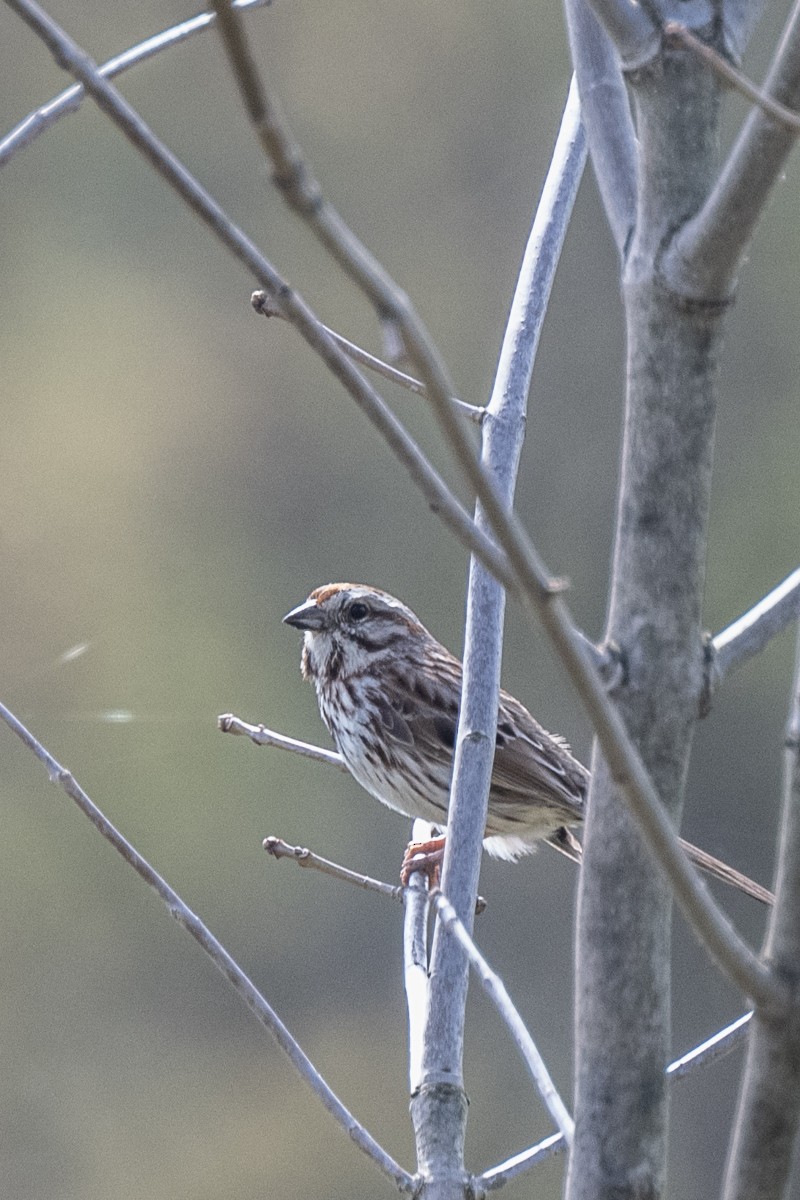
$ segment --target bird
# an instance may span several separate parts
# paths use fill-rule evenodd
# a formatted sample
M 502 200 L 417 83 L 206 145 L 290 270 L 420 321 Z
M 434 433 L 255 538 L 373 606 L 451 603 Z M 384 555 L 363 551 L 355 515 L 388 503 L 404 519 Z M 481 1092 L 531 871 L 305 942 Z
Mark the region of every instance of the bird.
M 367 792 L 405 817 L 424 819 L 445 831 L 463 674 L 462 663 L 435 638 L 406 604 L 377 587 L 351 583 L 330 583 L 317 588 L 282 620 L 303 633 L 301 674 L 315 686 L 320 714 L 347 769 Z M 573 754 L 565 738 L 548 732 L 516 698 L 501 688 L 484 842 L 488 855 L 514 862 L 545 842 L 579 864 L 583 848 L 571 830 L 584 822 L 590 772 Z M 766 904 L 773 902 L 771 892 L 713 856 L 681 839 L 683 850 L 700 869 Z M 404 884 L 419 863 L 430 872 L 442 859 L 444 837 L 409 845 L 400 875 Z

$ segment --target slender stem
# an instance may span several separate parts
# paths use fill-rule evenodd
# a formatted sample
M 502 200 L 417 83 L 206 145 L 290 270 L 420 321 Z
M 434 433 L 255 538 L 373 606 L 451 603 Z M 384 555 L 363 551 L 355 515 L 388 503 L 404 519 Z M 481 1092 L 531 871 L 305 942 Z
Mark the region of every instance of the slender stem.
M 99 832 L 159 897 L 182 928 L 192 936 L 225 977 L 262 1026 L 268 1030 L 300 1075 L 354 1142 L 401 1191 L 414 1192 L 414 1179 L 391 1158 L 342 1103 L 313 1065 L 308 1057 L 261 993 L 200 919 L 162 877 L 103 814 L 73 777 L 5 706 L 0 703 L 0 717 L 45 767 L 52 782 L 58 783 Z
M 754 606 L 712 639 L 712 646 L 714 654 L 712 667 L 715 683 L 721 682 L 729 672 L 762 651 L 769 641 L 800 617 L 800 567 L 793 572 Z
M 635 220 L 636 198 L 636 144 L 627 90 L 623 79 L 618 55 L 610 38 L 585 0 L 565 0 L 571 51 L 580 95 L 582 119 L 586 132 L 592 163 L 611 230 L 621 258 L 626 256 Z
M 700 1067 L 709 1065 L 728 1055 L 742 1044 L 746 1038 L 752 1013 L 747 1013 L 669 1065 L 666 1070 L 669 1079 L 676 1082 L 686 1078 Z M 537 1163 L 567 1148 L 562 1134 L 554 1134 L 484 1173 L 476 1179 L 477 1186 L 492 1190 L 504 1185 L 527 1171 Z
M 800 626 L 799 622 L 790 712 L 786 732 L 784 768 L 784 797 L 776 885 L 776 897 L 764 942 L 764 956 L 779 977 L 791 988 L 796 1002 L 792 1011 L 781 1020 L 771 1014 L 756 1010 L 723 1191 L 724 1200 L 779 1200 L 787 1194 L 794 1148 L 800 1123 L 800 967 Z
M 429 999 L 428 940 L 429 899 L 426 877 L 421 873 L 413 873 L 403 895 L 405 904 L 403 947 L 404 981 L 408 1019 L 409 1051 L 409 1091 L 412 1099 L 423 1086 L 423 1058 Z M 411 840 L 421 842 L 429 840 L 434 835 L 434 826 L 418 818 L 413 822 Z
M 503 340 L 492 394 L 483 425 L 482 467 L 507 511 L 512 504 L 525 429 L 525 412 L 536 351 L 557 263 L 586 158 L 577 87 L 572 81 L 554 153 L 522 261 Z M 477 890 L 496 735 L 505 597 L 502 586 L 473 557 L 469 572 L 463 682 L 448 817 L 448 831 L 443 870 L 443 887 L 467 931 L 471 931 Z M 424 1076 L 433 1086 L 445 1079 L 449 1088 L 463 1088 L 464 1021 L 468 976 L 467 964 L 454 942 L 436 932 L 432 951 L 429 1017 L 425 1047 Z M 474 518 L 479 529 L 492 527 L 480 502 Z M 451 1169 L 462 1170 L 463 1164 L 453 1164 Z
M 501 978 L 491 969 L 454 909 L 442 891 L 436 889 L 430 893 L 430 901 L 435 907 L 443 926 L 458 944 L 470 967 L 477 975 L 486 993 L 492 1001 L 506 1024 L 529 1070 L 544 1103 L 567 1145 L 571 1146 L 574 1133 L 574 1123 L 555 1086 L 543 1059 L 520 1015 L 513 1003 Z
M 377 374 L 420 396 L 427 397 L 427 390 L 422 382 L 375 356 L 326 325 L 322 326 L 346 354 L 355 362 L 372 370 Z M 268 292 L 256 291 L 251 295 L 251 303 L 255 311 L 266 317 L 286 318 Z M 485 408 L 469 404 L 453 396 L 451 403 L 477 424 L 481 424 L 485 414 Z
M 732 294 L 739 264 L 763 211 L 770 191 L 781 177 L 786 160 L 795 143 L 796 131 L 758 107 L 750 113 L 707 200 L 696 216 L 682 226 L 665 255 L 661 265 L 663 281 L 682 295 L 725 298 Z M 763 88 L 763 94 L 792 110 L 800 104 L 800 2 L 796 1 Z
M 404 889 L 399 885 L 393 885 L 352 870 L 314 853 L 307 848 L 290 844 L 275 836 L 264 838 L 263 847 L 268 854 L 276 859 L 289 858 L 301 867 L 310 868 L 366 890 L 380 894 L 395 900 L 402 900 Z
M 223 714 L 218 719 L 218 727 L 221 731 L 235 735 L 246 736 L 257 745 L 277 747 L 299 755 L 336 766 L 345 772 L 347 769 L 341 756 L 336 752 L 283 735 L 264 726 L 248 724 L 232 714 Z
M 667 38 L 690 49 L 701 58 L 725 81 L 760 108 L 764 113 L 785 125 L 796 133 L 800 132 L 800 115 L 774 99 L 758 87 L 731 63 L 710 45 L 691 32 L 687 27 L 676 21 L 667 21 L 663 27 L 663 32 Z
M 48 130 L 62 117 L 79 109 L 87 95 L 81 84 L 74 84 L 21 120 L 0 142 L 0 168 L 19 150 L 29 145 L 41 134 Z M 133 66 L 146 61 L 161 51 L 182 43 L 193 35 L 212 27 L 216 20 L 216 14 L 205 12 L 167 29 L 122 52 L 98 67 L 99 73 L 105 78 L 112 78 Z M 270 4 L 272 0 L 233 0 L 233 5 L 238 9 L 260 8 Z

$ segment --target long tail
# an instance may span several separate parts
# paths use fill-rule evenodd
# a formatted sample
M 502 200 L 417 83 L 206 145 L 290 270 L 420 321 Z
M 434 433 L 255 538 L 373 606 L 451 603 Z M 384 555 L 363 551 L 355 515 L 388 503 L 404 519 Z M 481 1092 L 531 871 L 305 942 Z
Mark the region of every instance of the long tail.
M 774 904 L 774 896 L 772 892 L 729 865 L 681 838 L 679 843 L 689 859 L 699 868 L 714 878 L 767 905 Z M 569 830 L 563 826 L 547 839 L 548 844 L 574 862 L 580 864 L 582 857 L 582 845 Z
M 766 905 L 771 905 L 775 902 L 773 893 L 734 868 L 681 838 L 680 843 L 684 851 L 692 862 L 712 877 L 731 886 Z

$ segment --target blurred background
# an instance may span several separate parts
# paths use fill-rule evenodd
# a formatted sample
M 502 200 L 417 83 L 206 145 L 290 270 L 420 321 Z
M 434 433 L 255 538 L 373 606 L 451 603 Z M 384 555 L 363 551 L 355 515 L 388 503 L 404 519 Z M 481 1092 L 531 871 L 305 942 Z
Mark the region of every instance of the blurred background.
M 414 1169 L 407 1094 L 400 907 L 265 858 L 260 840 L 272 833 L 393 881 L 409 829 L 336 771 L 217 733 L 216 715 L 227 711 L 327 745 L 312 690 L 299 680 L 299 638 L 280 619 L 316 585 L 344 578 L 373 582 L 404 598 L 451 649 L 460 651 L 467 561 L 352 403 L 288 326 L 253 314 L 250 280 L 90 103 L 10 161 L 1 175 L 3 225 L 0 306 L 4 431 L 0 476 L 0 585 L 3 697 L 238 958 L 351 1109 L 405 1166 Z M 70 1200 L 193 1200 L 270 1195 L 310 1200 L 395 1194 L 334 1125 L 217 972 L 12 736 L 0 729 L 3 1007 L 0 1011 L 0 1168 L 7 1197 Z M 258 59 L 331 199 L 417 303 L 467 401 L 486 401 L 511 292 L 568 87 L 568 53 L 558 5 L 279 0 L 247 19 Z M 591 637 L 602 635 L 619 450 L 624 354 L 616 256 L 588 171 L 560 266 L 533 385 L 518 505 L 551 571 L 571 578 L 573 611 Z M 721 398 L 705 622 L 720 630 L 797 565 L 800 525 L 797 473 L 798 167 L 792 162 L 760 229 L 730 319 Z M 331 326 L 379 352 L 373 314 L 273 192 L 213 31 L 132 70 L 121 90 Z M 726 685 L 697 735 L 684 833 L 766 883 L 771 879 L 793 640 L 789 633 Z M 485 862 L 479 943 L 510 989 L 564 1093 L 571 1091 L 571 958 L 575 876 L 569 864 L 546 851 L 515 867 Z M 478 993 L 471 996 L 468 1033 L 469 1167 L 480 1171 L 548 1134 L 550 1126 L 494 1012 Z M 742 1057 L 739 1053 L 674 1090 L 672 1193 L 685 1198 L 711 1195 L 719 1182 Z M 586 721 L 546 642 L 509 607 L 504 683 L 585 758 L 591 745 Z M 676 918 L 674 1050 L 679 1055 L 741 1012 L 741 1004 Z M 98 61 L 195 12 L 189 3 L 58 1 L 52 12 Z M 0 13 L 0 121 L 3 132 L 69 82 L 34 36 L 4 8 Z M 423 401 L 386 389 L 386 395 L 451 479 L 451 462 Z M 509 1197 L 560 1195 L 563 1163 L 556 1159 L 507 1189 Z M 782 14 L 763 25 L 744 66 L 760 79 Z M 724 901 L 748 937 L 760 941 L 764 914 L 726 891 Z M 729 132 L 747 110 L 729 101 Z

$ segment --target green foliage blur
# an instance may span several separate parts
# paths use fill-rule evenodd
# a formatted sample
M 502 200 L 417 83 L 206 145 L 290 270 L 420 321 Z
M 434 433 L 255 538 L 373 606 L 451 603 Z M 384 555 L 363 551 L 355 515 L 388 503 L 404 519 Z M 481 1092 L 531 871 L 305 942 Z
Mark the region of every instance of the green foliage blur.
M 380 877 L 394 879 L 408 828 L 337 772 L 217 733 L 216 715 L 227 711 L 327 745 L 311 690 L 300 683 L 298 638 L 280 619 L 316 585 L 341 578 L 373 582 L 402 596 L 452 649 L 459 651 L 467 562 L 355 407 L 288 326 L 253 314 L 250 280 L 90 103 L 9 162 L 2 174 L 0 581 L 3 698 L 237 956 L 350 1107 L 410 1170 L 400 908 L 264 857 L 260 840 L 273 832 Z M 0 1191 L 15 1200 L 203 1200 L 261 1195 L 311 1200 L 395 1194 L 332 1123 L 208 962 L 8 732 L 0 732 L 3 1007 L 0 1011 Z M 517 268 L 568 88 L 568 58 L 560 9 L 511 0 L 495 5 L 278 0 L 247 19 L 258 60 L 332 200 L 420 307 L 466 401 L 485 403 Z M 518 505 L 552 572 L 570 577 L 574 612 L 591 637 L 603 632 L 621 422 L 624 344 L 616 257 L 588 171 L 554 291 L 533 388 Z M 759 230 L 732 315 L 723 375 L 707 596 L 707 627 L 722 628 L 797 565 L 800 528 L 796 439 L 800 348 L 796 278 L 798 169 L 793 163 Z M 122 78 L 121 90 L 331 326 L 379 352 L 372 313 L 272 190 L 216 36 L 211 32 L 159 57 Z M 793 638 L 784 634 L 755 665 L 730 681 L 698 734 L 685 826 L 687 837 L 770 882 Z M 561 1088 L 570 1091 L 573 870 L 545 851 L 515 868 L 486 863 L 479 940 L 521 1007 Z M 469 1165 L 480 1171 L 551 1131 L 492 1009 L 473 995 L 468 1033 Z M 707 1196 L 718 1183 L 740 1060 L 737 1056 L 675 1091 L 673 1195 Z M 505 684 L 587 757 L 590 730 L 548 647 L 510 608 Z M 53 13 L 98 61 L 193 12 L 187 3 L 60 1 Z M 680 1054 L 740 1012 L 740 1003 L 676 921 L 675 1052 Z M 35 37 L 4 8 L 0 13 L 0 112 L 3 131 L 68 83 Z M 458 488 L 449 457 L 423 402 L 387 387 L 386 394 Z M 556 1160 L 508 1189 L 509 1197 L 560 1195 L 563 1166 Z M 725 894 L 741 928 L 758 941 L 764 914 Z M 764 29 L 752 63 L 763 64 L 773 29 Z M 746 107 L 731 101 L 731 130 Z

